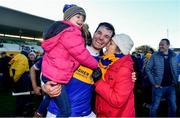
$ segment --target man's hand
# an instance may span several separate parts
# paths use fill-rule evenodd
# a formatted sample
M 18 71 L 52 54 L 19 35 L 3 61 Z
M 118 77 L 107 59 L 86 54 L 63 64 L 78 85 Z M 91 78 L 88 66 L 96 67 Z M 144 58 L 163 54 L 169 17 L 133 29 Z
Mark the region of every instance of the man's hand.
M 46 93 L 51 97 L 55 97 L 59 95 L 60 95 L 61 91 L 61 85 L 56 83 L 57 82 L 49 81 L 47 83 L 42 86 L 42 90 Z
M 156 88 L 163 88 L 159 85 L 157 84 L 153 86 Z
M 41 95 L 41 87 L 37 86 L 34 90 L 35 94 L 37 95 Z
M 133 72 L 131 78 L 132 76 L 132 80 L 134 83 L 137 79 L 136 76 L 136 72 Z
M 95 69 L 94 68 L 92 75 L 92 77 L 94 81 L 95 82 L 101 79 L 102 75 L 101 69 L 99 67 Z

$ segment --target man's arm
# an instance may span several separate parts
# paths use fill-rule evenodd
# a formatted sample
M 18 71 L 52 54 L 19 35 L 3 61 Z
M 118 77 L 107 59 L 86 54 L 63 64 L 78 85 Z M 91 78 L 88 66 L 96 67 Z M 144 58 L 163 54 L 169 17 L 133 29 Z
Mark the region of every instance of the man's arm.
M 36 75 L 36 73 L 37 69 L 33 66 L 35 65 L 33 65 L 30 70 L 30 77 L 32 84 L 33 89 L 36 95 L 41 95 L 41 87 L 37 86 Z
M 152 72 L 153 67 L 154 63 L 154 55 L 152 55 L 150 59 L 147 63 L 147 66 L 146 64 L 145 70 L 148 76 L 148 78 L 153 86 L 155 86 L 156 85 L 154 79 Z

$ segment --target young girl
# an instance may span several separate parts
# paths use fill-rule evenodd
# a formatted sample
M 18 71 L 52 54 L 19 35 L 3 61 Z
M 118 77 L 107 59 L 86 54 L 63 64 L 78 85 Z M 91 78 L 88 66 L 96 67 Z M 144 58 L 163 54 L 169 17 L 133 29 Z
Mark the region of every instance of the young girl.
M 80 64 L 92 69 L 93 69 L 97 68 L 98 64 L 98 62 L 93 58 L 85 47 L 85 42 L 82 36 L 81 28 L 86 18 L 86 14 L 83 8 L 80 7 L 75 5 L 65 5 L 63 10 L 64 14 L 64 21 L 59 21 L 54 23 L 47 31 L 44 36 L 44 41 L 42 42 L 42 46 L 45 52 L 44 57 L 43 55 L 42 70 L 42 78 L 43 82 L 52 81 L 59 83 L 64 86 L 62 86 L 61 94 L 57 97 L 53 98 L 58 106 L 61 110 L 61 114 L 60 117 L 65 117 L 69 116 L 71 111 L 70 108 L 66 91 L 64 85 L 68 83 L 70 80 L 74 71 L 78 68 Z

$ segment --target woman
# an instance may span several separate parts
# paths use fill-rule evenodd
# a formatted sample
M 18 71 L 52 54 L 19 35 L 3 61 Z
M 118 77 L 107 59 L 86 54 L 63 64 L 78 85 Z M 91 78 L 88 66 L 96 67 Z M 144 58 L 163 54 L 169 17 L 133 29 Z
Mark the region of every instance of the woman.
M 111 42 L 107 45 L 105 54 L 104 55 L 100 60 L 99 65 L 102 72 L 102 79 L 95 82 L 95 91 L 97 92 L 95 110 L 97 117 L 135 117 L 134 102 L 134 93 L 133 95 L 134 82 L 132 81 L 133 63 L 133 62 L 129 53 L 132 48 L 134 43 L 133 42 L 129 36 L 124 34 L 118 34 L 113 37 Z

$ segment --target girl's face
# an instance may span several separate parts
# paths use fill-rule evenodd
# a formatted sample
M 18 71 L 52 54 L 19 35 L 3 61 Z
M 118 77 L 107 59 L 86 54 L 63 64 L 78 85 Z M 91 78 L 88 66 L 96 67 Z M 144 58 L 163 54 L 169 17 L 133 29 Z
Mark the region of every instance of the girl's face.
M 76 14 L 76 15 L 70 18 L 69 21 L 75 25 L 81 28 L 84 23 L 84 16 L 80 14 Z
M 112 39 L 107 45 L 106 48 L 105 55 L 109 54 L 113 54 L 117 52 L 118 47 L 117 46 Z
M 30 54 L 28 55 L 30 60 L 33 61 L 35 61 L 35 56 L 32 54 Z

